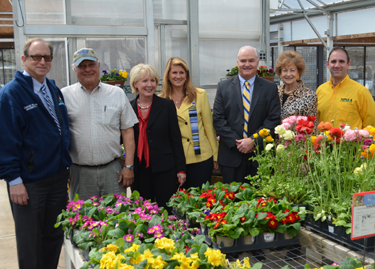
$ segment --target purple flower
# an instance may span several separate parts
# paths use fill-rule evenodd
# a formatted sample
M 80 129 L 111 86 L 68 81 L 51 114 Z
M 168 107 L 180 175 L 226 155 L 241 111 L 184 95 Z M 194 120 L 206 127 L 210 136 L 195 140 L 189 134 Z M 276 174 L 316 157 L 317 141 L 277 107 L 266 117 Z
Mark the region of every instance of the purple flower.
M 140 238 L 144 238 L 144 237 L 143 233 L 141 233 L 137 232 L 136 235 Z
M 154 226 L 152 227 L 150 227 L 147 231 L 148 234 L 151 234 L 155 233 Z
M 370 139 L 365 139 L 364 141 L 364 145 L 367 145 L 368 146 L 372 144 L 372 140 Z
M 108 74 L 108 71 L 106 70 L 101 71 L 105 74 Z

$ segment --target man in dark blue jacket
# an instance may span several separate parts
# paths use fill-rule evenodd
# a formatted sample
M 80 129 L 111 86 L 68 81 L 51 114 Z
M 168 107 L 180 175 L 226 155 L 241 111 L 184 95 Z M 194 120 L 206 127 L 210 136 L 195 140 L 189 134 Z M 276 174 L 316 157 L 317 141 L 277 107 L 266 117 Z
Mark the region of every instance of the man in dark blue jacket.
M 57 268 L 63 239 L 63 230 L 54 228 L 57 216 L 65 208 L 67 193 L 68 168 L 72 162 L 68 151 L 70 140 L 69 126 L 66 108 L 62 94 L 54 82 L 46 77 L 50 69 L 53 56 L 53 47 L 42 39 L 37 38 L 29 40 L 25 43 L 22 59 L 25 71 L 15 73 L 15 78 L 4 86 L 0 91 L 0 153 L 0 177 L 8 182 L 8 191 L 15 224 L 19 268 Z

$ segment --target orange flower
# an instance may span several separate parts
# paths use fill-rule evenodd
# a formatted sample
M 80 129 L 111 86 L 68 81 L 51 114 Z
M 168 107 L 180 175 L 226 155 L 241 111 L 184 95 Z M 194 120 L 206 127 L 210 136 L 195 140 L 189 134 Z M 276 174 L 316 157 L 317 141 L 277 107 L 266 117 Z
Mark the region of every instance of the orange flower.
M 327 131 L 325 130 L 330 130 L 332 128 L 332 124 L 328 122 L 326 122 L 324 123 L 323 121 L 319 123 L 318 128 L 320 132 Z

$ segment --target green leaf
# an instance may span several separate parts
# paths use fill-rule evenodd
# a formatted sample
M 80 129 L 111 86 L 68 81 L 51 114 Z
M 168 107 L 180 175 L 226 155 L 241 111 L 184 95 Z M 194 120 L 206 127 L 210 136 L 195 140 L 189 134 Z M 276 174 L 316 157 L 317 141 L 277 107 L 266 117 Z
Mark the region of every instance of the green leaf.
M 98 210 L 96 209 L 98 208 L 94 207 L 91 209 L 90 210 L 87 215 L 89 218 L 93 216 L 93 214 Z
M 119 229 L 113 229 L 115 230 L 110 230 L 107 235 L 110 237 L 115 237 L 116 239 L 118 238 L 122 238 L 125 234 L 123 230 Z

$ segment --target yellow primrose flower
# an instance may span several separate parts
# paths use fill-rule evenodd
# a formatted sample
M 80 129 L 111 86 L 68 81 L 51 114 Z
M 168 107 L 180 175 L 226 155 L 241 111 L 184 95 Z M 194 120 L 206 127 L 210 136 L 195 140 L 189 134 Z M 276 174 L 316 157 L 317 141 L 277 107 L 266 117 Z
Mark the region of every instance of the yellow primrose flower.
M 131 247 L 125 250 L 124 249 L 124 253 L 130 252 L 134 252 L 138 250 L 140 246 L 140 245 L 135 244 L 133 243 Z
M 207 257 L 211 254 L 213 250 L 211 248 L 207 248 L 206 252 L 203 254 Z
M 107 246 L 102 248 L 100 251 L 104 251 L 106 249 L 110 251 L 112 251 L 116 253 L 118 249 L 118 246 L 111 244 L 107 245 Z
M 142 257 L 143 255 L 144 259 L 149 259 L 147 258 L 153 257 L 153 255 L 149 249 L 146 249 L 143 254 Z
M 250 269 L 251 267 L 249 260 L 249 257 L 245 257 L 243 261 L 243 269 Z
M 216 267 L 219 266 L 224 266 L 226 265 L 225 256 L 226 255 L 222 254 L 220 250 L 212 250 L 211 254 L 207 257 L 208 259 L 207 258 L 208 263 L 209 263 Z
M 194 260 L 190 267 L 192 269 L 198 269 L 200 265 L 200 264 L 199 260 L 195 260 L 195 262 Z
M 253 137 L 256 138 L 259 136 L 256 132 L 254 135 L 253 133 Z
M 112 261 L 116 259 L 116 254 L 112 251 L 105 254 L 104 254 L 100 260 L 100 269 L 103 269 L 110 268 Z
M 127 78 L 128 74 L 126 70 L 125 70 L 123 71 L 122 71 L 121 75 L 125 78 Z
M 184 254 L 185 253 L 175 253 L 173 257 L 170 258 L 176 260 L 180 262 L 185 258 L 186 258 Z
M 132 258 L 130 259 L 130 263 L 133 264 L 138 264 L 142 261 L 145 260 L 143 255 L 139 255 L 135 258 L 137 259 Z
M 120 263 L 118 269 L 133 269 L 135 268 L 131 265 L 121 263 L 121 265 Z
M 164 249 L 168 252 L 170 253 L 175 249 L 174 242 L 173 240 L 165 237 L 158 239 L 155 240 L 155 247 L 157 248 Z
M 193 261 L 200 259 L 199 258 L 198 253 L 193 253 L 195 254 L 191 254 L 190 257 Z
M 274 140 L 271 136 L 267 136 L 265 139 L 266 141 L 270 143 L 274 141 Z
M 177 269 L 191 269 L 190 265 L 187 263 L 183 263 L 179 266 L 174 267 Z
M 156 258 L 149 258 L 148 260 L 148 264 L 152 265 L 151 266 L 151 268 L 160 269 L 161 269 L 167 266 L 168 264 L 168 263 L 164 261 L 160 255 Z

